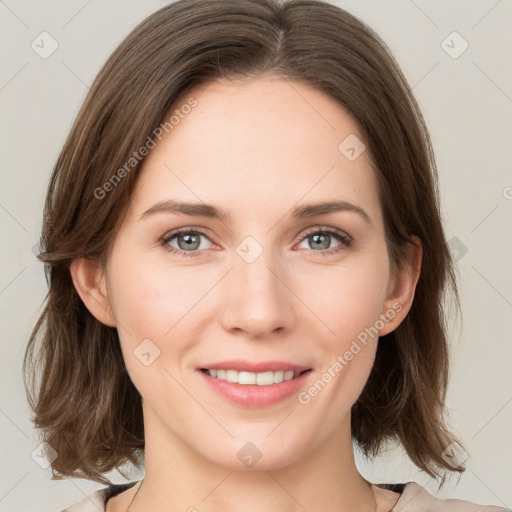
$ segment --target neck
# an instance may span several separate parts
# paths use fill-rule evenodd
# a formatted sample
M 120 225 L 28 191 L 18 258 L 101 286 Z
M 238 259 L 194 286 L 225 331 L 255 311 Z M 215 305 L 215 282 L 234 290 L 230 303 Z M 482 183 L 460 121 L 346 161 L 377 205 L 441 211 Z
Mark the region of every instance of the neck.
M 216 464 L 173 436 L 149 411 L 145 411 L 146 434 L 145 449 L 145 473 L 143 485 L 138 488 L 136 497 L 128 508 L 126 512 L 139 512 L 147 510 L 154 512 L 167 512 L 171 506 L 173 510 L 212 512 L 242 509 L 246 512 L 298 512 L 318 510 L 325 512 L 374 512 L 378 509 L 373 488 L 359 473 L 355 463 L 350 430 L 350 415 L 345 419 L 334 435 L 308 453 L 286 465 L 264 465 L 264 452 L 260 461 L 250 469 L 240 470 L 240 466 L 228 467 Z

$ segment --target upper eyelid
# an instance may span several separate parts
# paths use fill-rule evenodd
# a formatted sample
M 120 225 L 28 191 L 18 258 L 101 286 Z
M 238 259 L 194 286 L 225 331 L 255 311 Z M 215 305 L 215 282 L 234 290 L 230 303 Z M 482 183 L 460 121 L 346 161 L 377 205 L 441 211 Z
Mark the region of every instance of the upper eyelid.
M 190 227 L 186 227 L 184 228 L 178 228 L 169 232 L 162 237 L 162 239 L 170 239 L 174 237 L 183 233 L 196 233 L 200 235 L 204 236 L 210 239 L 215 238 L 210 235 L 207 230 L 202 228 Z M 215 240 L 210 240 L 213 242 Z
M 294 239 L 294 243 L 298 243 L 311 233 L 322 232 L 322 231 L 346 238 L 348 242 L 352 242 L 354 238 L 342 229 L 324 225 L 317 225 L 306 228 L 304 228 L 298 236 Z M 162 237 L 162 240 L 167 240 L 167 243 L 176 236 L 180 234 L 194 232 L 208 238 L 216 245 L 218 245 L 207 229 L 193 226 L 186 226 L 188 227 L 179 228 L 172 230 Z

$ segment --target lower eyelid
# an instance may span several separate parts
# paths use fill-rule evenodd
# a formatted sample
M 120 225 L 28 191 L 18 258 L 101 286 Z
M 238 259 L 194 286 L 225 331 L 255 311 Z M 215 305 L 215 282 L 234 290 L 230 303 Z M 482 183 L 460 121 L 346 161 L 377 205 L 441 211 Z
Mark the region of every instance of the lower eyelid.
M 169 245 L 172 240 L 183 234 L 193 234 L 198 235 L 205 238 L 209 240 L 211 244 L 215 245 L 214 243 L 207 234 L 199 231 L 190 229 L 191 230 L 184 230 L 170 234 L 165 236 L 161 239 L 161 243 L 168 252 L 173 252 L 187 255 L 198 255 L 207 250 L 208 249 L 199 249 L 192 251 L 186 251 Z
M 297 243 L 302 243 L 310 236 L 314 234 L 326 234 L 337 240 L 340 244 L 338 246 L 328 249 L 317 251 L 310 249 L 313 253 L 323 254 L 327 254 L 335 252 L 338 250 L 341 250 L 350 246 L 352 242 L 352 238 L 344 233 L 336 231 L 324 229 L 316 229 L 306 233 L 299 239 Z
M 333 253 L 349 247 L 353 241 L 351 237 L 342 232 L 335 231 L 331 229 L 317 228 L 317 229 L 309 231 L 303 234 L 294 244 L 301 243 L 307 239 L 310 235 L 317 234 L 326 234 L 333 237 L 341 243 L 339 245 L 330 249 L 326 249 L 317 251 L 310 249 L 308 250 L 314 253 L 325 254 Z M 207 234 L 197 230 L 190 229 L 188 230 L 182 230 L 163 237 L 161 240 L 161 244 L 165 247 L 167 251 L 190 256 L 200 255 L 208 249 L 198 249 L 194 251 L 186 251 L 170 246 L 169 242 L 175 238 L 182 234 L 197 234 L 209 240 L 214 245 L 216 245 Z

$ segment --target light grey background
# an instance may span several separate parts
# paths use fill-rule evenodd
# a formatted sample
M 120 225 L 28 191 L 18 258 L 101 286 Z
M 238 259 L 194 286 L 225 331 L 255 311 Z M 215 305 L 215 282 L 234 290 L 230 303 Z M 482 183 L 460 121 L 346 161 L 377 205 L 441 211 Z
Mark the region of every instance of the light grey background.
M 439 493 L 435 481 L 417 470 L 400 449 L 370 465 L 356 453 L 358 465 L 364 476 L 374 483 L 416 481 L 440 497 L 455 497 L 478 503 L 512 506 L 512 391 L 511 372 L 512 350 L 512 274 L 511 270 L 512 154 L 512 1 L 353 0 L 333 2 L 365 20 L 386 41 L 410 82 L 430 128 L 439 167 L 444 220 L 448 238 L 458 252 L 463 316 L 462 329 L 454 322 L 451 329 L 452 367 L 447 403 L 451 427 L 469 450 L 468 471 L 458 480 L 457 476 Z M 103 485 L 83 480 L 50 480 L 50 470 L 41 468 L 30 456 L 40 442 L 32 425 L 21 377 L 21 359 L 47 289 L 42 267 L 32 252 L 38 239 L 45 193 L 51 170 L 85 94 L 104 61 L 135 25 L 166 2 L 151 0 L 90 0 L 30 1 L 0 0 L 1 59 L 0 98 L 2 116 L 0 217 L 2 242 L 0 280 L 0 304 L 2 320 L 0 427 L 2 434 L 2 460 L 0 482 L 0 510 L 55 512 L 85 497 Z M 55 53 L 42 59 L 32 48 L 45 30 L 59 43 Z M 456 58 L 449 56 L 460 52 L 465 42 L 451 33 L 456 30 L 470 46 Z M 116 483 L 124 481 L 116 471 L 110 475 Z M 142 476 L 132 472 L 131 481 Z

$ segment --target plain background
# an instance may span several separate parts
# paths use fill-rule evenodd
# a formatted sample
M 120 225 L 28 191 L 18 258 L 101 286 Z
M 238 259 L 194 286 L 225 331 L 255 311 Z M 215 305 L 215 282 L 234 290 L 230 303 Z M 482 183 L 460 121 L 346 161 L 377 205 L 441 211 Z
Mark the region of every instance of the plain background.
M 365 477 L 375 483 L 416 481 L 441 498 L 453 497 L 488 505 L 512 506 L 512 391 L 511 372 L 512 350 L 512 246 L 511 242 L 512 200 L 512 0 L 473 1 L 411 0 L 376 1 L 353 0 L 333 2 L 365 20 L 388 44 L 414 90 L 430 129 L 439 168 L 443 215 L 447 237 L 458 258 L 463 316 L 462 327 L 452 322 L 451 349 L 452 365 L 447 404 L 450 426 L 469 450 L 468 469 L 459 480 L 456 474 L 440 492 L 435 481 L 418 470 L 399 448 L 369 464 L 356 452 L 358 466 Z M 155 0 L 90 0 L 30 1 L 0 0 L 1 53 L 0 98 L 2 116 L 0 218 L 2 238 L 0 292 L 3 337 L 1 362 L 0 429 L 2 436 L 2 459 L 0 483 L 0 510 L 57 512 L 104 486 L 87 480 L 50 480 L 50 469 L 42 469 L 30 456 L 40 442 L 33 427 L 21 377 L 21 364 L 28 337 L 38 317 L 47 289 L 42 266 L 33 254 L 40 230 L 45 193 L 52 167 L 88 89 L 100 67 L 125 36 L 148 15 L 167 3 Z M 30 45 L 45 30 L 58 42 L 58 49 L 47 58 L 40 57 Z M 115 483 L 125 481 L 116 471 L 109 475 Z M 141 479 L 141 473 L 131 472 L 130 480 Z M 455 59 L 466 44 L 470 46 Z

